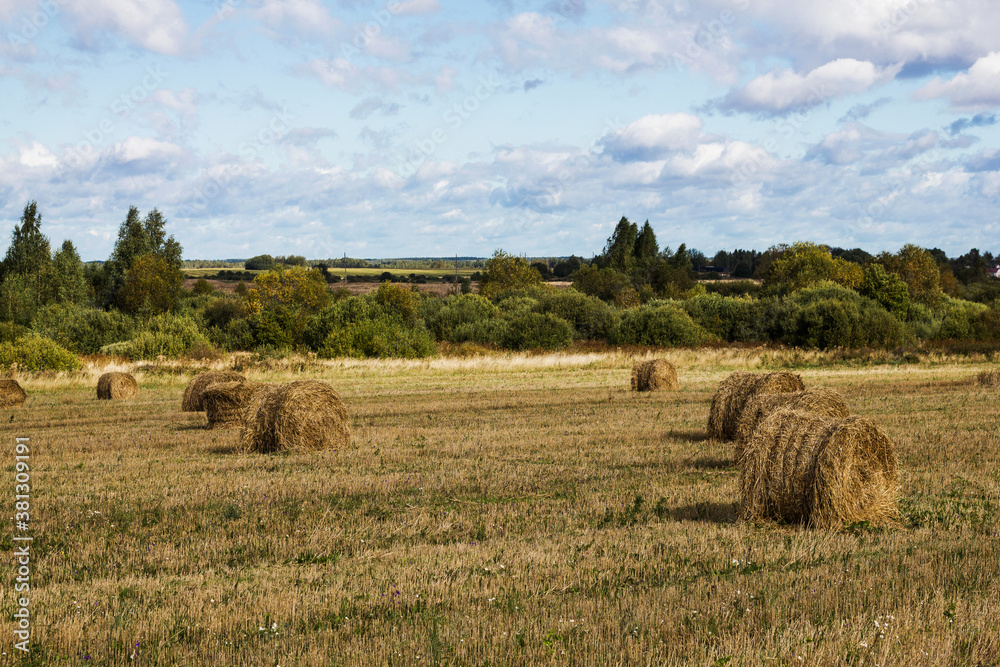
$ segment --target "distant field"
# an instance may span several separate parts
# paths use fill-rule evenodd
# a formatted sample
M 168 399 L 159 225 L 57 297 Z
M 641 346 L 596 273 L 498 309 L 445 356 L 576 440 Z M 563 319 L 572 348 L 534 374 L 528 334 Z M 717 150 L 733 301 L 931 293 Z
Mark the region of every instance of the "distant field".
M 352 417 L 355 442 L 345 451 L 263 456 L 238 454 L 236 430 L 204 430 L 205 416 L 179 412 L 181 394 L 193 371 L 170 361 L 137 372 L 142 393 L 128 402 L 97 402 L 93 388 L 102 368 L 70 375 L 21 376 L 29 395 L 26 408 L 0 410 L 8 429 L 6 507 L 13 514 L 13 437 L 32 438 L 31 660 L 13 660 L 12 588 L 5 587 L 2 664 L 71 665 L 525 665 L 529 664 L 714 665 L 993 665 L 1000 663 L 1000 411 L 996 392 L 966 382 L 987 363 L 944 356 L 900 366 L 831 365 L 832 353 L 717 350 L 662 352 L 678 366 L 682 390 L 639 395 L 627 390 L 634 356 L 618 352 L 377 361 L 263 360 L 245 368 L 250 379 L 272 381 L 309 377 L 327 379 L 342 393 Z M 728 444 L 705 439 L 710 399 L 719 381 L 733 370 L 764 367 L 800 371 L 807 385 L 840 389 L 855 412 L 876 419 L 894 439 L 902 471 L 902 527 L 833 533 L 735 521 L 739 475 Z M 6 581 L 14 581 L 13 542 L 4 534 Z
M 455 269 L 393 269 L 371 268 L 350 268 L 346 270 L 348 275 L 380 275 L 387 271 L 398 276 L 409 276 L 413 274 L 430 277 L 455 276 Z M 209 278 L 217 276 L 220 270 L 243 270 L 241 269 L 198 268 L 194 269 L 184 269 L 183 273 L 192 277 L 200 277 Z M 460 268 L 458 272 L 459 277 L 469 276 L 482 269 L 464 269 Z M 344 269 L 332 268 L 328 270 L 335 275 L 344 276 Z M 251 271 L 255 274 L 262 271 Z

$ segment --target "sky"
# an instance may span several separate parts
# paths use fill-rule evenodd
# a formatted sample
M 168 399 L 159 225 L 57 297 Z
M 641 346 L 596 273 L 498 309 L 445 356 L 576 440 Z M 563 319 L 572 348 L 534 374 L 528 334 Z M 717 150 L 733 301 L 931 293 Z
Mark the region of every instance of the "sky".
M 0 243 L 5 245 L 27 202 L 35 199 L 53 248 L 70 238 L 86 261 L 107 258 L 130 206 L 161 211 L 188 259 L 246 258 L 258 254 L 351 257 L 489 256 L 497 249 L 533 257 L 599 254 L 620 217 L 651 224 L 662 248 L 686 245 L 712 256 L 718 249 L 757 248 L 803 240 L 875 252 L 913 243 L 958 256 L 972 247 L 1000 252 L 1000 2 L 991 0 L 453 0 L 0 0 Z

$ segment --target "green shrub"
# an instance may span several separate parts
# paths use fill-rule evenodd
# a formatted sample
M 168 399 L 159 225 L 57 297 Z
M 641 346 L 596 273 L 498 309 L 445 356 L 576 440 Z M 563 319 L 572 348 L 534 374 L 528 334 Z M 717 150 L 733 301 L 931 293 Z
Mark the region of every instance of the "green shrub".
M 508 336 L 509 324 L 508 320 L 500 318 L 492 318 L 463 323 L 455 328 L 451 341 L 459 343 L 467 342 L 492 345 L 503 348 Z
M 538 306 L 539 300 L 526 296 L 510 296 L 497 302 L 497 307 L 505 317 L 510 317 L 514 315 L 529 312 Z
M 464 294 L 450 296 L 445 299 L 428 299 L 421 306 L 421 315 L 424 319 L 425 324 L 438 341 L 461 342 L 457 337 L 456 332 L 462 325 L 495 318 L 499 316 L 500 312 L 498 308 L 487 299 L 478 295 Z
M 151 318 L 146 325 L 145 329 L 129 340 L 104 346 L 99 351 L 103 354 L 126 357 L 132 360 L 153 360 L 160 356 L 174 358 L 184 355 L 195 345 L 203 346 L 211 343 L 192 318 L 165 313 Z
M 887 272 L 880 264 L 870 264 L 864 271 L 864 278 L 858 291 L 861 295 L 869 298 L 877 302 L 886 310 L 901 320 L 905 319 L 910 303 L 909 292 L 906 284 L 897 274 Z
M 78 354 L 97 354 L 104 346 L 117 342 L 129 340 L 137 333 L 137 325 L 135 319 L 116 310 L 109 311 L 75 305 L 55 304 L 39 311 L 32 328 L 38 333 L 55 341 L 60 345 Z
M 215 292 L 215 288 L 204 278 L 198 278 L 192 287 L 192 293 L 199 296 L 211 294 Z
M 797 291 L 780 301 L 772 312 L 774 316 L 769 323 L 771 339 L 795 346 L 825 349 L 833 347 L 858 348 L 862 347 L 889 348 L 900 346 L 909 336 L 906 327 L 877 303 L 849 289 L 827 282 L 812 288 Z
M 719 281 L 707 283 L 704 285 L 708 293 L 715 293 L 727 297 L 749 296 L 753 297 L 757 296 L 761 293 L 762 289 L 761 285 L 750 280 L 732 280 L 728 281 Z
M 981 331 L 980 321 L 982 317 L 988 313 L 989 309 L 986 305 L 944 296 L 941 310 L 942 316 L 941 325 L 934 338 L 940 340 L 969 340 L 979 338 L 981 334 L 995 339 L 996 335 L 989 336 L 989 332 Z
M 569 322 L 574 328 L 576 338 L 581 339 L 607 340 L 618 324 L 618 312 L 607 303 L 596 297 L 586 295 L 573 289 L 567 289 L 543 294 L 538 297 L 538 305 L 534 308 L 537 312 L 553 314 Z
M 712 293 L 695 296 L 684 301 L 682 306 L 694 322 L 713 335 L 721 339 L 732 342 L 749 342 L 762 340 L 764 335 L 759 326 L 760 303 L 754 299 L 727 297 Z
M 27 327 L 13 322 L 4 321 L 0 323 L 0 342 L 12 342 L 21 337 L 30 334 L 31 330 Z
M 657 302 L 652 302 L 644 306 L 628 310 L 622 313 L 620 323 L 611 341 L 617 343 L 662 346 L 694 346 L 712 339 L 712 335 L 695 323 L 689 315 L 678 307 Z
M 0 344 L 0 366 L 10 368 L 15 362 L 20 370 L 33 371 L 53 370 L 58 371 L 69 371 L 78 369 L 82 366 L 77 356 L 50 339 L 36 334 L 32 334 L 15 339 L 13 342 L 7 341 Z
M 349 323 L 330 332 L 318 352 L 319 356 L 325 358 L 345 357 L 404 358 L 420 358 L 433 355 L 436 351 L 436 346 L 430 333 L 422 326 L 410 326 L 389 317 Z
M 502 347 L 519 350 L 540 348 L 545 349 L 558 349 L 566 347 L 573 341 L 574 333 L 572 325 L 564 319 L 550 313 L 524 312 L 519 312 L 509 319 L 506 333 L 502 341 Z

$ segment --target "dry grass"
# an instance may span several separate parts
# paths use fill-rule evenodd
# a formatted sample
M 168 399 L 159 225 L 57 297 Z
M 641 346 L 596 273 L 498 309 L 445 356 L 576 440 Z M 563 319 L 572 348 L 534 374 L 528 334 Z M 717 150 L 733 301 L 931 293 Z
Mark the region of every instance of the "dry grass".
M 892 523 L 899 517 L 896 503 L 898 492 L 897 462 L 892 442 L 871 420 L 859 417 L 836 418 L 784 408 L 772 413 L 762 421 L 745 444 L 739 462 L 741 473 L 741 517 L 747 520 L 775 519 L 791 523 L 807 523 L 816 528 L 837 529 L 862 522 L 877 525 Z
M 675 390 L 680 388 L 677 376 L 676 368 L 668 361 L 664 359 L 658 359 L 647 361 L 640 361 L 633 366 L 631 380 L 631 390 L 636 391 Z
M 773 394 L 757 394 L 748 400 L 742 412 L 738 423 L 734 458 L 738 460 L 742 453 L 743 443 L 747 441 L 760 423 L 769 415 L 779 409 L 784 409 L 815 414 L 832 418 L 846 418 L 850 411 L 841 393 L 827 387 L 818 387 L 796 392 L 785 392 Z
M 264 456 L 240 453 L 238 430 L 204 430 L 204 416 L 179 412 L 177 398 L 191 374 L 164 363 L 165 373 L 126 367 L 144 386 L 139 396 L 111 410 L 92 399 L 99 368 L 80 374 L 23 376 L 32 409 L 0 413 L 13 434 L 32 437 L 32 631 L 30 662 L 39 665 L 470 665 L 591 664 L 654 665 L 992 665 L 1000 661 L 1000 409 L 994 393 L 956 384 L 988 366 L 956 359 L 908 365 L 823 366 L 821 355 L 777 352 L 750 350 L 671 350 L 670 358 L 686 381 L 678 392 L 633 393 L 627 387 L 635 355 L 616 353 L 399 361 L 244 360 L 249 381 L 327 380 L 341 390 L 352 414 L 352 447 Z M 840 390 L 856 414 L 876 420 L 894 442 L 899 461 L 901 526 L 889 531 L 858 524 L 847 531 L 822 531 L 736 521 L 741 482 L 727 443 L 706 439 L 705 424 L 714 389 L 732 369 L 793 368 L 809 384 Z M 0 616 L 0 635 L 14 637 L 10 613 Z
M 138 392 L 138 385 L 134 377 L 130 373 L 116 372 L 109 372 L 102 375 L 99 379 L 97 385 L 97 398 L 101 400 L 126 399 L 134 397 Z
M 283 451 L 310 451 L 343 447 L 350 443 L 350 419 L 341 397 L 328 383 L 317 380 L 300 380 L 276 387 L 263 389 L 256 393 L 247 404 L 240 437 L 244 451 L 264 453 Z
M 181 409 L 186 412 L 191 411 L 196 412 L 205 411 L 203 397 L 205 390 L 212 384 L 217 383 L 246 381 L 245 376 L 234 371 L 208 371 L 197 375 L 191 379 L 184 392 Z
M 9 378 L 0 378 L 0 408 L 19 406 L 25 403 L 27 394 L 17 380 Z
M 800 376 L 789 372 L 753 373 L 738 371 L 731 374 L 721 382 L 713 398 L 708 419 L 708 437 L 719 440 L 733 440 L 737 435 L 738 428 L 743 411 L 750 399 L 759 394 L 771 394 L 802 391 L 805 387 Z
M 976 377 L 976 383 L 981 386 L 990 387 L 1000 387 L 1000 370 L 992 370 L 988 371 L 981 371 Z

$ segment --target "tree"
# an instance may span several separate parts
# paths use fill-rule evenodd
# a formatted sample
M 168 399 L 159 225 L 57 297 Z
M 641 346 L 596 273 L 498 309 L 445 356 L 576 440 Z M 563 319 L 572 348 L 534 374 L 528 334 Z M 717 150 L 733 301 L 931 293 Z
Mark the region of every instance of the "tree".
M 630 275 L 635 263 L 635 254 L 638 238 L 638 228 L 634 223 L 630 223 L 627 218 L 623 216 L 608 240 L 602 256 L 597 261 L 600 268 L 608 267 Z
M 765 284 L 785 284 L 793 291 L 805 288 L 825 280 L 829 280 L 852 289 L 858 288 L 864 278 L 864 271 L 859 265 L 840 258 L 834 258 L 827 247 L 807 242 L 799 242 L 786 249 L 771 262 L 764 278 Z
M 54 253 L 52 260 L 54 288 L 53 286 L 54 300 L 61 303 L 82 303 L 88 298 L 88 285 L 84 273 L 84 267 L 73 243 L 67 239 L 63 243 L 60 249 Z
M 121 296 L 129 272 L 140 257 L 151 254 L 164 260 L 166 265 L 178 274 L 169 278 L 171 283 L 180 277 L 180 271 L 183 266 L 181 245 L 172 236 L 166 237 L 165 230 L 166 220 L 156 208 L 149 212 L 144 220 L 140 220 L 138 207 L 131 206 L 119 229 L 117 242 L 111 256 L 104 266 L 104 279 L 105 291 L 103 302 L 107 305 L 115 303 L 122 307 Z
M 309 318 L 329 304 L 331 298 L 322 275 L 318 270 L 296 266 L 289 268 L 280 267 L 257 275 L 250 286 L 246 288 L 244 299 L 246 312 L 259 344 L 287 346 L 301 344 L 302 333 Z
M 655 235 L 647 219 L 641 231 L 638 234 L 635 241 L 633 255 L 637 264 L 643 269 L 647 269 L 657 256 L 659 252 L 659 249 Z
M 540 285 L 542 281 L 539 273 L 530 266 L 525 258 L 510 255 L 499 248 L 486 263 L 483 276 L 480 285 L 480 294 L 487 298 L 492 298 L 501 292 L 508 289 L 526 289 Z
M 4 277 L 8 275 L 16 274 L 36 277 L 44 273 L 51 260 L 49 241 L 40 230 L 41 216 L 37 210 L 37 202 L 31 201 L 26 205 L 19 224 L 14 227 L 11 238 L 11 242 L 2 264 L 2 273 Z
M 940 270 L 934 257 L 929 251 L 912 244 L 905 244 L 895 255 L 884 251 L 876 257 L 875 261 L 883 266 L 886 270 L 896 274 L 906 283 L 911 299 L 930 305 L 937 304 L 941 297 L 940 278 Z
M 148 317 L 167 312 L 175 308 L 183 280 L 181 275 L 168 260 L 153 253 L 148 253 L 136 259 L 128 271 L 125 282 L 118 299 L 120 307 L 124 312 L 143 315 Z
M 883 266 L 879 264 L 870 264 L 864 271 L 864 279 L 858 291 L 861 295 L 869 298 L 879 303 L 889 312 L 901 320 L 905 319 L 910 302 L 907 286 L 898 275 L 886 272 Z
M 275 258 L 268 254 L 263 254 L 251 258 L 245 261 L 245 270 L 272 270 L 275 266 Z
M 572 255 L 569 258 L 558 261 L 553 268 L 553 272 L 556 277 L 565 278 L 569 276 L 579 269 L 584 265 L 584 261 L 579 257 Z

